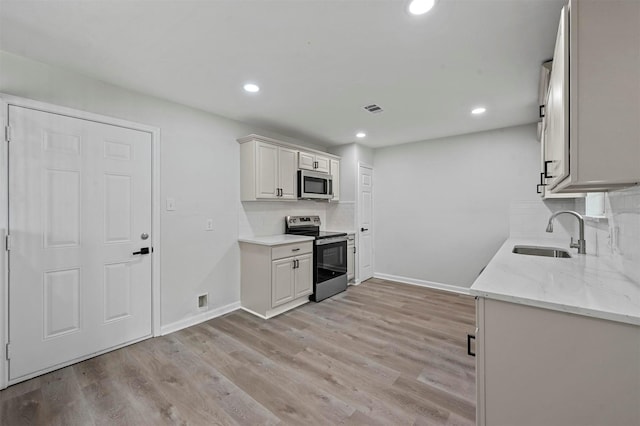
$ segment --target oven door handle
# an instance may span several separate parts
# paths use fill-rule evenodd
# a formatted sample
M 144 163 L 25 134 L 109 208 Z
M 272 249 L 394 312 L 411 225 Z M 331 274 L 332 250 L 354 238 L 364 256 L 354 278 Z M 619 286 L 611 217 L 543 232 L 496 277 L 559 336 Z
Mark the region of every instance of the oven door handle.
M 330 244 L 334 243 L 347 242 L 347 238 L 345 235 L 344 237 L 340 237 L 326 238 L 314 241 L 317 246 Z

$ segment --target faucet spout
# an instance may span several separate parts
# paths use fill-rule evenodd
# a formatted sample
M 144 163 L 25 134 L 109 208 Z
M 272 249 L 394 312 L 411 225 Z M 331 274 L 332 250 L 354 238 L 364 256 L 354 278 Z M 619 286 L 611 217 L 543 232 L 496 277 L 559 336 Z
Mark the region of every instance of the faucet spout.
M 578 213 L 574 211 L 566 210 L 564 211 L 559 211 L 552 214 L 547 225 L 546 232 L 553 232 L 553 221 L 558 215 L 563 214 L 568 214 L 576 217 L 579 223 L 579 240 L 575 243 L 572 236 L 570 246 L 572 248 L 577 248 L 579 254 L 586 254 L 586 242 L 584 238 L 584 218 Z
M 551 233 L 553 232 L 553 223 L 552 219 L 550 219 L 547 226 L 546 231 L 546 232 Z

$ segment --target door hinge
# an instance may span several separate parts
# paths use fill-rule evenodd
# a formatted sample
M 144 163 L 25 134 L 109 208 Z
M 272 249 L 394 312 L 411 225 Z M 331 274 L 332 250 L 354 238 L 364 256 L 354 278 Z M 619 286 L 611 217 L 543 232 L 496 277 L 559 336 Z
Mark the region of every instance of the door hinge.
M 11 126 L 7 126 L 9 125 L 5 126 L 5 138 L 8 143 L 9 141 L 10 143 L 12 134 L 11 130 Z
M 7 343 L 6 346 L 6 360 L 10 360 L 11 359 L 10 344 L 11 343 Z
M 12 242 L 11 237 L 10 235 L 6 235 L 5 238 L 5 243 L 6 251 L 10 251 L 12 247 L 10 246 L 12 245 L 11 242 Z

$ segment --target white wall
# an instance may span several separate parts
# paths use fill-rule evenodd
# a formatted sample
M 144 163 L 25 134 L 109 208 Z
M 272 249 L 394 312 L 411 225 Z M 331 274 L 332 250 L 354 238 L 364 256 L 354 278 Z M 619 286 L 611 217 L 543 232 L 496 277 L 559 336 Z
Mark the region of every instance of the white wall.
M 374 219 L 375 273 L 398 277 L 464 287 L 469 287 L 482 269 L 509 235 L 509 214 L 512 200 L 536 200 L 535 186 L 538 174 L 540 149 L 535 124 L 480 133 L 382 148 L 374 150 Z
M 209 293 L 209 311 L 239 302 L 240 263 L 238 242 L 239 214 L 242 210 L 239 194 L 239 145 L 235 140 L 252 132 L 285 140 L 282 136 L 191 108 L 128 90 L 81 75 L 0 51 L 0 92 L 159 127 L 161 131 L 161 187 L 162 201 L 169 197 L 176 199 L 176 211 L 168 212 L 162 209 L 161 222 L 162 255 L 161 262 L 161 321 L 163 328 L 174 327 L 202 314 L 197 307 L 197 295 Z M 204 232 L 206 218 L 213 218 L 215 231 Z

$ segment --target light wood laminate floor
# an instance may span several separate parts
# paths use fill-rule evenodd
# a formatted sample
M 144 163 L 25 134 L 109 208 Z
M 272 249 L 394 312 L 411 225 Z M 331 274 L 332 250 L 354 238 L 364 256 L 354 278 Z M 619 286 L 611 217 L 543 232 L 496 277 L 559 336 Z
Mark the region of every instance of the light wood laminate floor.
M 70 425 L 161 425 L 165 424 L 232 425 L 292 424 L 301 425 L 471 425 L 475 423 L 475 378 L 474 359 L 466 354 L 466 335 L 475 329 L 474 299 L 470 297 L 375 279 L 371 279 L 321 303 L 310 303 L 266 322 L 240 310 L 169 335 L 144 341 L 10 387 L 0 392 L 0 424 L 5 425 L 49 424 Z

